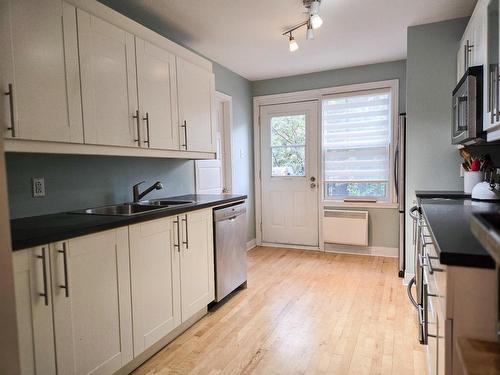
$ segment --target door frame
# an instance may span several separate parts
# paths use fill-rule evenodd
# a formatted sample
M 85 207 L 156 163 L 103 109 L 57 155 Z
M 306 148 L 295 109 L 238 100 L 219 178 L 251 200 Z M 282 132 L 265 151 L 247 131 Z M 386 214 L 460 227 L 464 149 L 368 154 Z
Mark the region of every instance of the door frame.
M 393 101 L 393 116 L 397 117 L 399 105 L 399 79 L 390 79 L 386 80 L 337 86 L 308 90 L 277 94 L 254 96 L 253 101 L 253 125 L 254 147 L 254 178 L 255 200 L 255 224 L 256 242 L 257 246 L 283 247 L 325 251 L 323 237 L 323 218 L 324 206 L 329 204 L 324 204 L 322 196 L 323 194 L 323 187 L 318 185 L 318 219 L 319 247 L 313 247 L 279 244 L 262 243 L 262 197 L 260 173 L 261 173 L 261 153 L 260 106 L 279 104 L 285 104 L 308 101 L 318 101 L 318 127 L 317 136 L 318 145 L 317 149 L 318 155 L 318 184 L 323 182 L 322 139 L 322 101 L 323 97 L 339 93 L 343 93 L 353 91 L 363 91 L 371 89 L 378 89 L 381 87 L 390 87 L 394 94 Z M 383 208 L 397 208 L 397 204 L 392 203 L 386 204 L 363 204 L 362 207 Z M 343 203 L 341 207 L 360 207 L 360 205 Z
M 321 197 L 320 188 L 316 189 L 316 198 L 318 205 L 318 246 L 295 245 L 263 242 L 262 239 L 262 181 L 261 176 L 262 162 L 261 155 L 262 151 L 261 144 L 261 139 L 262 135 L 261 128 L 261 107 L 273 105 L 286 104 L 294 104 L 304 102 L 317 102 L 317 129 L 316 133 L 317 143 L 317 150 L 316 154 L 318 165 L 318 174 L 317 181 L 320 182 L 319 175 L 321 172 L 319 169 L 320 145 L 321 125 L 321 102 L 315 90 L 313 92 L 295 93 L 289 94 L 254 97 L 254 166 L 255 194 L 255 214 L 256 242 L 257 246 L 282 247 L 310 250 L 321 250 L 322 246 L 322 230 L 320 210 Z
M 233 181 L 232 160 L 232 131 L 233 121 L 232 98 L 231 96 L 215 90 L 215 103 L 222 103 L 224 112 L 223 117 L 223 137 L 222 141 L 224 146 L 224 152 L 225 152 L 222 169 L 224 185 L 228 193 L 232 194 L 233 190 L 232 181 Z M 196 177 L 196 166 L 197 160 L 195 160 L 194 165 L 195 187 L 195 193 L 198 193 L 198 183 Z M 215 105 L 212 111 L 214 120 L 216 118 Z

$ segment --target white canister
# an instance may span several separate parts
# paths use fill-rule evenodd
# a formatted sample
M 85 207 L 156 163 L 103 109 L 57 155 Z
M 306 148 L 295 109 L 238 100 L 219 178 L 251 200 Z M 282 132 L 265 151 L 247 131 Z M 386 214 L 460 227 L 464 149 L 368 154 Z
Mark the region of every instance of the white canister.
M 483 181 L 483 172 L 481 171 L 464 171 L 464 192 L 467 193 L 471 193 L 475 185 Z

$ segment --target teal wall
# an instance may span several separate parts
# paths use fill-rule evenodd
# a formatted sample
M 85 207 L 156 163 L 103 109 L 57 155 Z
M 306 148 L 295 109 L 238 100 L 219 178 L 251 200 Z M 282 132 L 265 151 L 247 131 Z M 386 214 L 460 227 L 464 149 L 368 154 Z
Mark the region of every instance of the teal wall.
M 399 111 L 404 113 L 406 106 L 406 60 L 367 65 L 286 77 L 256 81 L 252 82 L 252 95 L 259 96 L 299 91 L 378 81 L 399 79 Z M 369 216 L 369 246 L 380 247 L 398 247 L 399 219 L 397 208 L 368 208 Z M 344 208 L 350 210 L 354 208 Z
M 407 67 L 407 168 L 406 185 L 407 209 L 415 204 L 415 190 L 463 190 L 463 181 L 459 176 L 460 160 L 456 146 L 451 145 L 451 93 L 456 83 L 456 56 L 458 49 L 458 43 L 465 29 L 468 19 L 464 18 L 416 26 L 408 28 Z M 411 242 L 411 220 L 407 217 L 406 245 L 407 251 L 407 272 L 412 272 L 414 264 Z
M 132 184 L 143 179 L 153 182 L 159 180 L 165 182 L 167 189 L 155 195 L 166 196 L 185 194 L 194 192 L 194 166 L 192 161 L 182 160 L 136 158 L 121 157 L 21 154 L 7 154 L 7 168 L 11 218 L 37 215 L 98 205 L 122 202 L 131 199 L 130 192 Z M 217 90 L 233 97 L 233 166 L 236 170 L 233 193 L 243 193 L 249 195 L 248 226 L 248 240 L 255 238 L 253 172 L 252 105 L 251 82 L 218 64 L 214 62 L 215 85 Z M 139 4 L 117 0 L 102 0 L 101 2 L 175 42 L 183 45 L 187 40 L 183 34 L 171 28 L 155 15 L 148 12 Z M 47 193 L 45 198 L 31 198 L 30 178 L 39 176 L 45 177 Z

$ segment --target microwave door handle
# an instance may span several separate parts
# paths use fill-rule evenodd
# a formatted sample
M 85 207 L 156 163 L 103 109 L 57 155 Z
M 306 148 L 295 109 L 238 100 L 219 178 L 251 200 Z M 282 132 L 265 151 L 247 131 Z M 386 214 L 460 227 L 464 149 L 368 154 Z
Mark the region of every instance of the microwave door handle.
M 495 105 L 496 121 L 498 122 L 500 119 L 500 103 L 499 86 L 500 88 L 499 79 L 499 64 L 496 64 L 495 69 L 494 77 L 495 85 Z

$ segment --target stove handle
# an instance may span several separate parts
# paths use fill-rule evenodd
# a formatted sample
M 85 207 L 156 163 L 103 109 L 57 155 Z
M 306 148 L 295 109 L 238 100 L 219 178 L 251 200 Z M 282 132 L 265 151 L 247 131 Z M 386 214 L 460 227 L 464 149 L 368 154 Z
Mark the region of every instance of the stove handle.
M 412 294 L 412 290 L 411 292 L 412 287 L 415 283 L 416 281 L 414 276 L 409 282 L 407 286 L 407 291 L 408 297 L 410 301 L 414 306 L 418 310 L 420 307 L 418 303 L 416 301 Z

